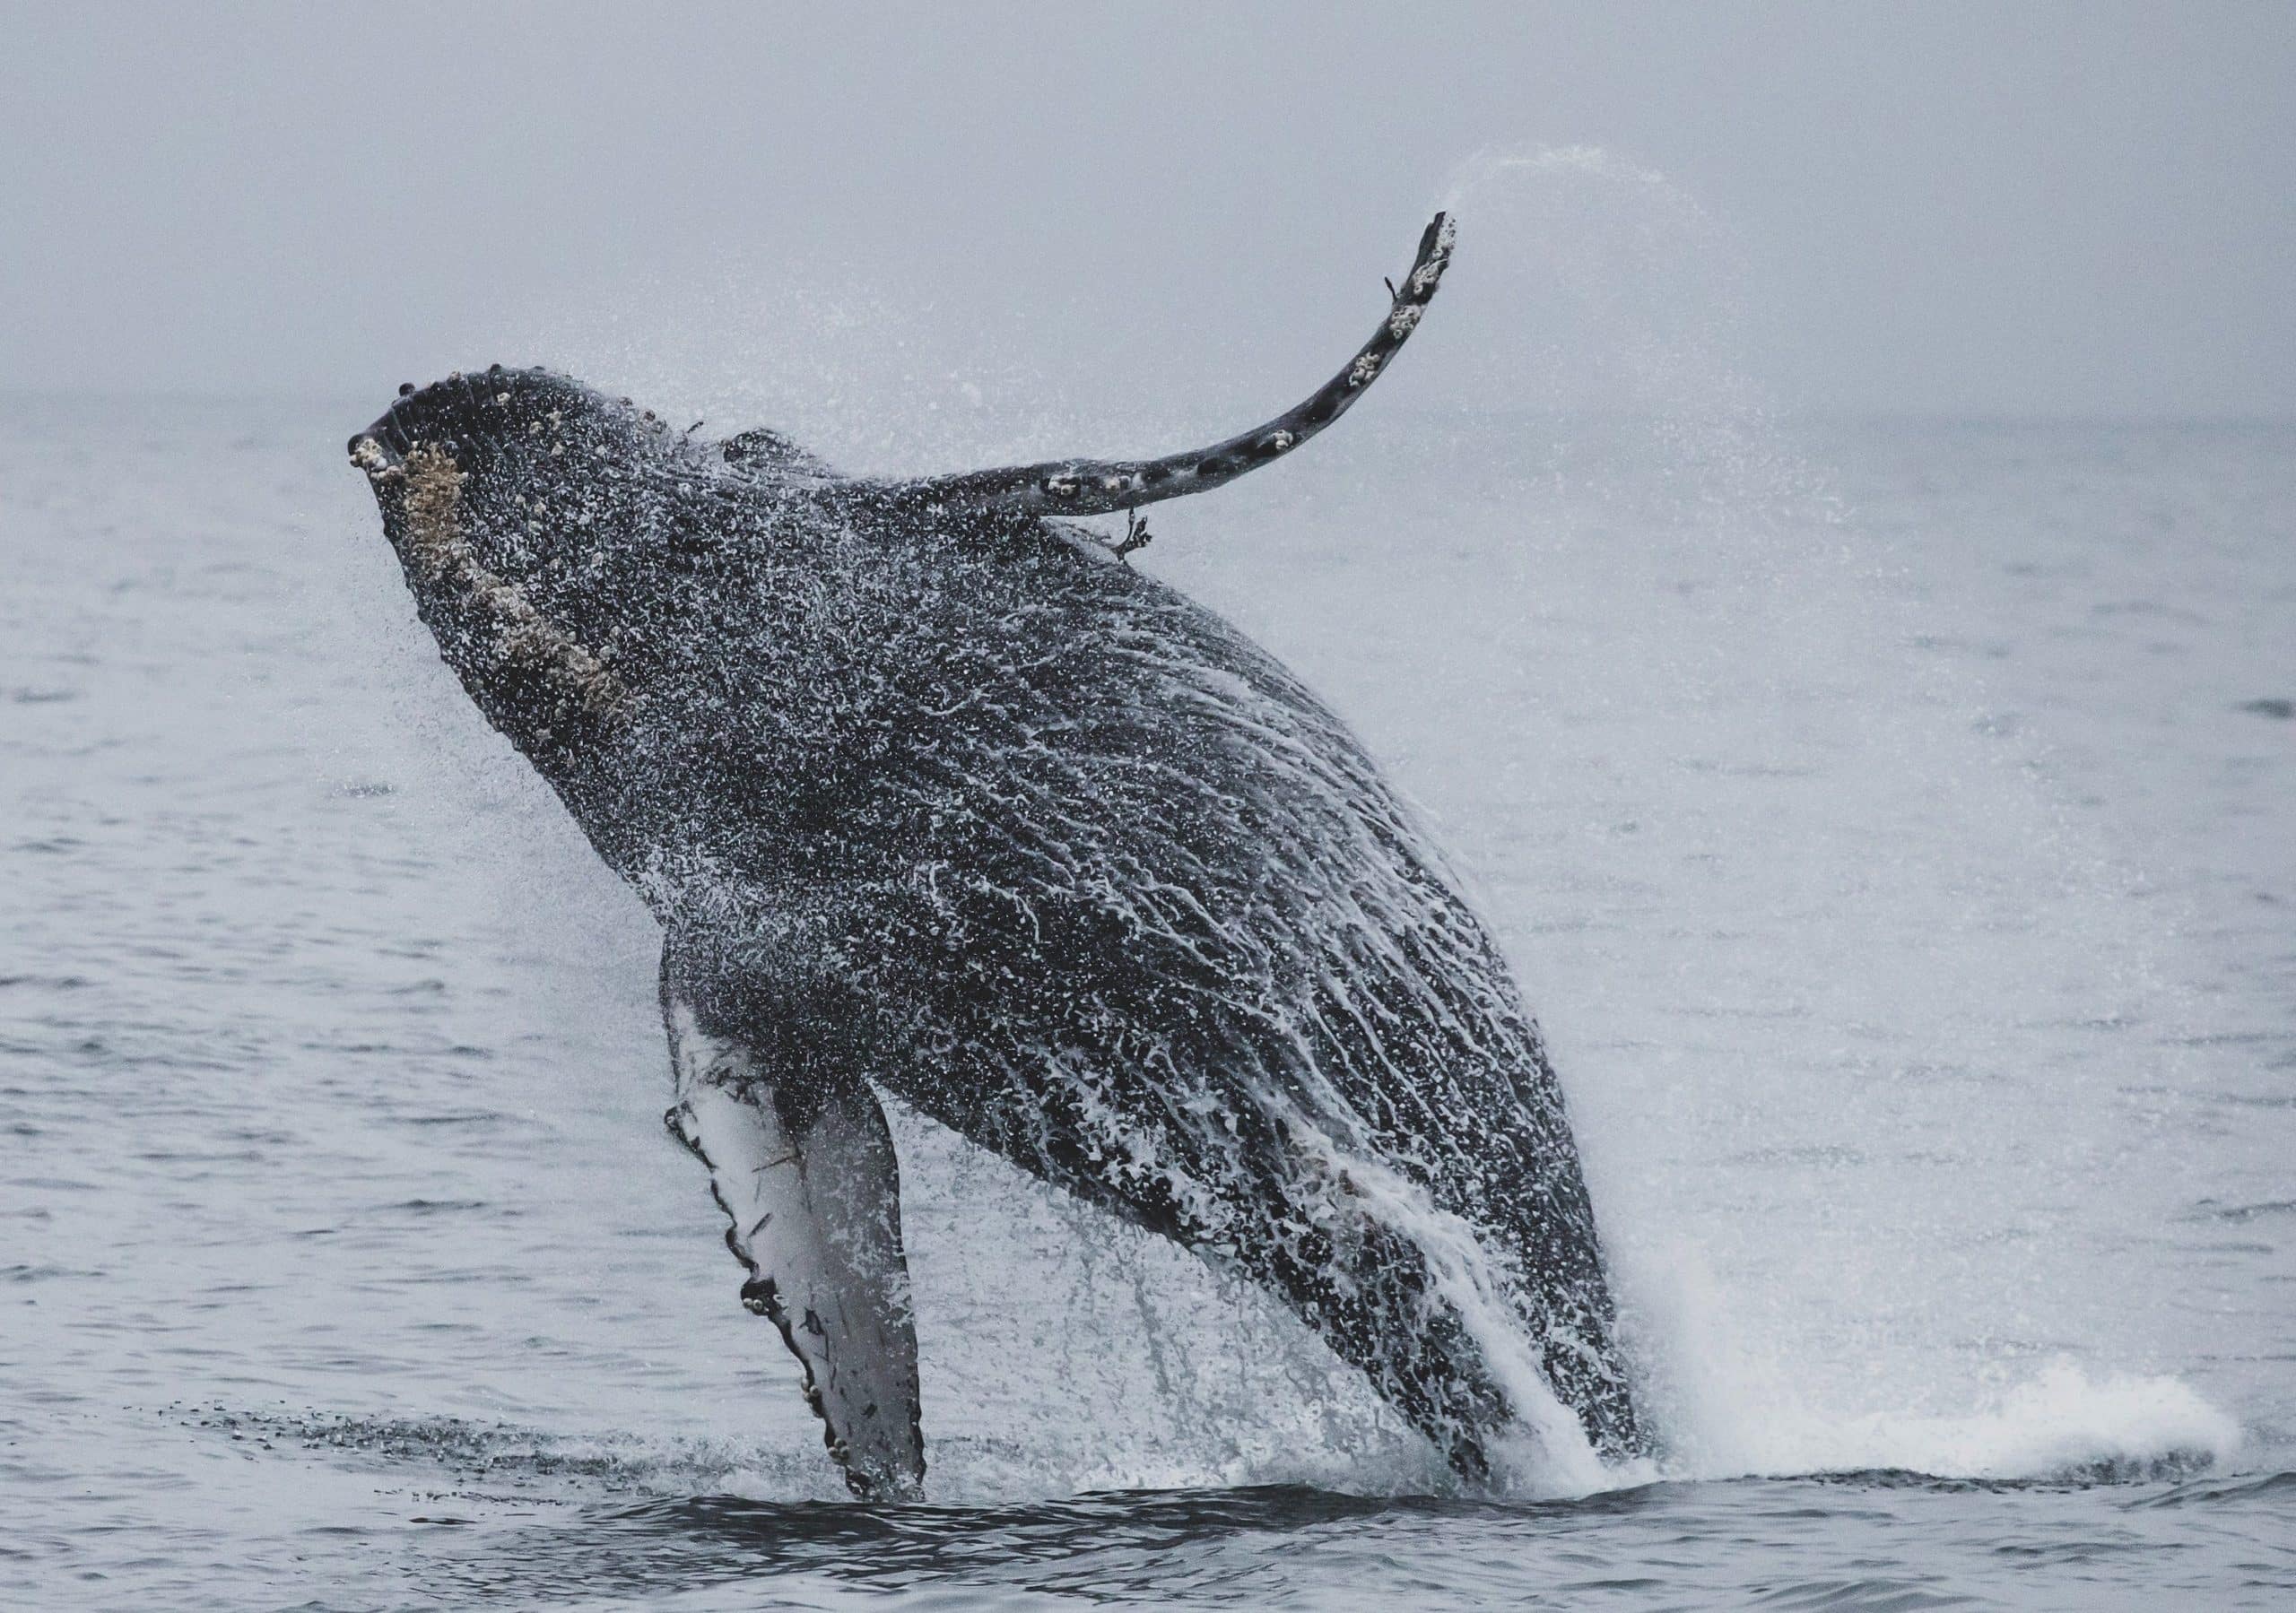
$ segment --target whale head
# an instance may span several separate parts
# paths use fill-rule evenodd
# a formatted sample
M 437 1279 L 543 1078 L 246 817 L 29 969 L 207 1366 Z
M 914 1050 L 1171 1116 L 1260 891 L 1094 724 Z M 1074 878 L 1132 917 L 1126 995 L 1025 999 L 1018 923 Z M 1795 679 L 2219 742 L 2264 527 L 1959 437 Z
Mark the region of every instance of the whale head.
M 651 414 L 547 370 L 496 369 L 453 376 L 424 388 L 404 387 L 393 406 L 349 442 L 351 462 L 366 474 L 419 610 L 446 659 L 491 718 L 536 760 L 600 722 L 611 727 L 631 705 L 615 663 L 635 632 L 633 575 L 652 569 L 674 532 L 681 486 L 690 487 L 696 448 Z
M 641 542 L 648 492 L 664 481 L 660 473 L 682 443 L 653 415 L 548 370 L 496 368 L 482 373 L 457 374 L 421 389 L 404 386 L 393 406 L 349 442 L 350 458 L 367 476 L 385 517 L 386 530 L 422 600 L 434 587 L 467 585 L 472 566 L 514 587 L 537 587 L 603 551 Z

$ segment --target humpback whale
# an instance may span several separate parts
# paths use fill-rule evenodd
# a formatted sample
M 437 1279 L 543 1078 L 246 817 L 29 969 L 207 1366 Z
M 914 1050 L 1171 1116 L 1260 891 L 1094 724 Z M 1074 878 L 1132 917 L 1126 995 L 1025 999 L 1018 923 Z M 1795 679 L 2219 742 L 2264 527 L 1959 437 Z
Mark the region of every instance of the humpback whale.
M 1473 1482 L 1488 1479 L 1501 1439 L 1583 1435 L 1605 1457 L 1643 1449 L 1595 1222 L 1554 1071 L 1503 957 L 1413 818 L 1345 724 L 1276 661 L 1224 620 L 1130 565 L 1147 504 L 1209 490 L 1296 449 L 1360 399 L 1419 324 L 1451 257 L 1453 227 L 1439 213 L 1370 339 L 1326 386 L 1278 418 L 1205 449 L 1142 461 L 1075 460 L 911 480 L 848 477 L 770 429 L 711 441 L 544 369 L 461 373 L 400 398 L 352 442 L 421 618 L 481 712 L 549 782 L 602 858 L 639 891 L 665 932 L 659 984 L 674 1085 L 668 1129 L 706 1166 L 749 1307 L 778 1325 L 848 1487 L 864 1497 L 918 1496 L 926 1464 L 897 1165 L 881 1090 L 1054 1185 L 1272 1290 Z M 1122 514 L 1121 538 L 1078 524 Z

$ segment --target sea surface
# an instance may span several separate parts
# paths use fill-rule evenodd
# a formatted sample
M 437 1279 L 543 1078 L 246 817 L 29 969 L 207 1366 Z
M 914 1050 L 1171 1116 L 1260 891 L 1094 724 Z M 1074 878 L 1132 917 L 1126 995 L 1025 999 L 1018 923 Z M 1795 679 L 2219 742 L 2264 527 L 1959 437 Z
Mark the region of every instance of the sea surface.
M 980 1607 L 1081 1600 L 1262 1607 L 2285 1608 L 2296 1604 L 2296 430 L 2285 425 L 1785 421 L 1736 404 L 1662 415 L 1360 412 L 1294 461 L 1161 514 L 1142 563 L 1243 624 L 1344 713 L 1422 808 L 1499 932 L 1553 1044 L 1664 1452 L 1589 1494 L 1529 1470 L 1496 1494 L 1462 1494 L 1421 1444 L 1276 1306 L 898 1114 L 923 1349 L 928 1504 L 869 1507 L 846 1500 L 773 1329 L 744 1313 L 700 1170 L 668 1139 L 650 922 L 437 664 L 341 445 L 385 401 L 0 400 L 0 1605 L 42 1607 Z

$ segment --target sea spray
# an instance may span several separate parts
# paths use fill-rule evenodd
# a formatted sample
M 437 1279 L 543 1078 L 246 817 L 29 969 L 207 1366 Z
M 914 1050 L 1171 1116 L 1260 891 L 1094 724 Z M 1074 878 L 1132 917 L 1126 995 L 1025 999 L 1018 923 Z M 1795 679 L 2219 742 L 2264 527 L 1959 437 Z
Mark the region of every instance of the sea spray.
M 1580 1123 L 1597 1202 L 1647 1348 L 1645 1369 L 1685 1470 L 1726 1470 L 1763 1447 L 1748 1431 L 1837 1423 L 1863 1437 L 1811 1458 L 1916 1467 L 1948 1448 L 1918 1432 L 1987 1416 L 2049 1341 L 2069 1341 L 2100 1385 L 2155 1356 L 2177 1323 L 2156 1294 L 2128 1294 L 2111 1270 L 2118 1237 L 2174 1201 L 2174 1176 L 2142 1157 L 2159 1081 L 2176 1054 L 2135 1029 L 2183 1012 L 2132 880 L 2052 793 L 2041 733 L 1998 707 L 1919 604 L 1922 533 L 1886 541 L 1847 507 L 1750 377 L 1744 339 L 1753 288 L 1726 230 L 1663 177 L 1605 152 L 1486 152 L 1465 165 L 1446 199 L 1482 228 L 1453 278 L 1454 311 L 1483 325 L 1465 370 L 1478 409 L 1455 417 L 1427 481 L 1474 463 L 1514 465 L 1513 499 L 1423 498 L 1413 517 L 1446 542 L 1354 582 L 1389 625 L 1439 619 L 1448 649 L 1421 694 L 1448 727 L 1374 732 L 1419 759 L 1405 775 L 1448 819 L 1485 826 L 1463 860 L 1509 873 L 1491 899 L 1546 1019 Z M 2117 1400 L 2066 1393 L 2061 1375 L 2014 1405 L 2038 1451 L 2061 1412 L 2070 1446 L 2111 1447 L 2084 1409 Z M 2220 1417 L 2195 1399 L 2178 1432 L 2131 1435 L 2185 1452 L 2228 1449 Z M 1465 556 L 1479 549 L 1509 556 L 1510 587 L 1474 593 Z M 1683 1248 L 1698 1247 L 1705 1272 L 1677 1294 Z M 1536 863 L 1500 836 L 1511 824 L 1531 838 Z

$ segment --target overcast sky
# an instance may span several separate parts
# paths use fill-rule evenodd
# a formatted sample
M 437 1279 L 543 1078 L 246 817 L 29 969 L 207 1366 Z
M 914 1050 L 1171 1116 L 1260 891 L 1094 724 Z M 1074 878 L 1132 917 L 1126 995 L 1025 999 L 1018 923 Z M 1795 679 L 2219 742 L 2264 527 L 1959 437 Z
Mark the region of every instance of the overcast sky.
M 681 296 L 750 302 L 759 322 L 968 326 L 1013 348 L 1012 360 L 1070 395 L 1089 393 L 1097 366 L 1252 362 L 1302 391 L 1369 330 L 1378 274 L 1400 272 L 1419 224 L 1475 152 L 1598 146 L 1614 165 L 1657 173 L 1711 228 L 1663 250 L 1722 258 L 1758 380 L 1793 408 L 2066 414 L 2296 415 L 2296 5 L 2249 4 L 1139 6 L 569 8 L 22 6 L 0 0 L 0 388 L 368 393 L 456 362 L 568 359 L 600 331 L 674 332 Z M 1507 238 L 1509 252 L 1568 256 L 1640 204 L 1540 211 L 1555 239 Z M 1461 197 L 1464 267 L 1478 238 L 1473 195 Z M 839 280 L 867 290 L 858 316 L 835 303 Z

